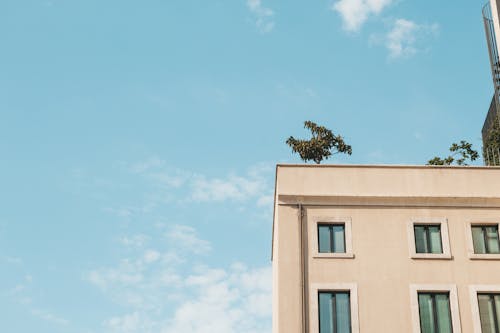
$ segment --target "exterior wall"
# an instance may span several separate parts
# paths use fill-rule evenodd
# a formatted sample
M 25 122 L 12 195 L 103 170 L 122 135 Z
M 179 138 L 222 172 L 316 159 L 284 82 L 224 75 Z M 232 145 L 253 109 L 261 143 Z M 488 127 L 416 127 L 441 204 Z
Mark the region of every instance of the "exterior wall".
M 301 276 L 302 272 L 301 267 L 301 261 L 299 225 L 297 209 L 289 207 L 279 207 L 277 212 L 279 216 L 274 232 L 274 246 L 277 251 L 277 257 L 273 257 L 273 290 L 274 294 L 273 303 L 273 332 L 301 332 L 302 328 L 302 306 L 301 301 L 302 293 Z
M 494 90 L 494 94 L 486 117 L 482 129 L 482 139 L 484 144 L 488 133 L 492 126 L 493 122 L 497 120 L 500 89 L 500 77 L 499 68 L 500 70 L 499 59 L 500 51 L 498 48 L 500 45 L 500 22 L 499 20 L 500 0 L 490 0 L 488 4 L 483 7 L 483 17 L 486 39 L 490 62 Z M 496 165 L 496 163 L 491 163 L 489 156 L 493 155 L 493 151 L 486 153 L 485 165 Z M 495 150 L 495 156 L 497 153 Z
M 276 198 L 273 245 L 273 257 L 275 297 L 273 307 L 274 333 L 289 333 L 302 332 L 302 288 L 301 241 L 298 202 L 303 205 L 303 222 L 305 282 L 307 289 L 306 302 L 309 328 L 317 318 L 317 313 L 310 312 L 317 300 L 311 293 L 313 286 L 319 284 L 355 284 L 357 288 L 360 332 L 413 332 L 410 285 L 457 285 L 461 332 L 474 332 L 469 287 L 475 285 L 500 285 L 500 260 L 473 260 L 469 258 L 467 233 L 470 229 L 469 222 L 500 221 L 500 168 L 332 166 L 277 166 Z M 412 259 L 407 225 L 412 219 L 447 219 L 452 259 Z M 316 224 L 317 220 L 349 218 L 351 222 L 353 258 L 326 258 L 316 256 Z
M 499 47 L 500 45 L 500 20 L 499 22 L 500 14 L 500 0 L 490 0 L 490 4 L 491 8 L 493 23 L 494 21 L 494 26 L 496 37 L 496 43 Z

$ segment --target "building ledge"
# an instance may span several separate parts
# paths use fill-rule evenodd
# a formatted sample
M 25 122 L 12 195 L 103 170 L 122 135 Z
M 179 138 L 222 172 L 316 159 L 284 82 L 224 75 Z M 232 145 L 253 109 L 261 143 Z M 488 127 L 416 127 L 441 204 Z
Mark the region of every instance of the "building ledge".
M 316 206 L 384 206 L 419 207 L 466 207 L 489 208 L 500 208 L 500 197 L 416 197 L 394 196 L 311 196 L 287 194 L 279 194 L 277 200 L 277 205 L 299 205 L 297 204 Z

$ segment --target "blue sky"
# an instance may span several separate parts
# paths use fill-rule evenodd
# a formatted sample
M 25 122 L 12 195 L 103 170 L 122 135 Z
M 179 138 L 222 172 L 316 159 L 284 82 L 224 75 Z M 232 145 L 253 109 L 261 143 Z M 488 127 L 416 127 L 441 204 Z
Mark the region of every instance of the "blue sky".
M 134 1 L 62 0 L 4 0 L 0 2 L 0 203 L 0 304 L 2 332 L 17 333 L 210 332 L 269 333 L 271 320 L 271 282 L 270 255 L 274 167 L 277 162 L 301 162 L 284 143 L 288 136 L 304 137 L 303 120 L 313 120 L 343 135 L 353 147 L 352 157 L 335 156 L 329 163 L 423 164 L 434 155 L 444 155 L 451 143 L 465 138 L 480 149 L 480 130 L 493 92 L 481 15 L 482 1 L 350 0 L 299 1 L 295 0 Z

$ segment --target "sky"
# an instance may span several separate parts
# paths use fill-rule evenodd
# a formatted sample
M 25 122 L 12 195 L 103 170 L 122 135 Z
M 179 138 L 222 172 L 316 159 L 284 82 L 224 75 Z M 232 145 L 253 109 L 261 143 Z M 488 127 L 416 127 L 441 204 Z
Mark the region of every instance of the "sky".
M 352 156 L 336 155 L 326 163 L 379 164 L 424 164 L 435 155 L 445 156 L 451 143 L 466 139 L 480 150 L 481 129 L 493 92 L 481 13 L 482 1 L 378 0 L 143 0 L 0 0 L 0 307 L 2 332 L 73 333 L 271 333 L 271 237 L 274 170 L 276 163 L 302 163 L 284 142 L 289 136 L 308 137 L 302 122 L 310 119 L 342 135 L 353 148 Z

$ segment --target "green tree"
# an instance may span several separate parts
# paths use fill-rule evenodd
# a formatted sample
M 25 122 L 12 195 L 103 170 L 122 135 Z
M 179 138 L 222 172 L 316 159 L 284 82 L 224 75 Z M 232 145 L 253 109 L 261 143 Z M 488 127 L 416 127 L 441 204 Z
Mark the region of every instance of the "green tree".
M 466 163 L 468 160 L 472 161 L 476 160 L 479 156 L 478 152 L 472 148 L 472 144 L 471 144 L 463 140 L 459 144 L 453 143 L 449 149 L 452 154 L 449 156 L 444 158 L 436 157 L 428 161 L 427 165 L 452 165 L 454 162 L 457 165 L 469 165 Z
M 340 135 L 336 135 L 330 130 L 311 121 L 304 121 L 304 127 L 310 130 L 312 137 L 308 140 L 304 140 L 296 139 L 292 136 L 286 140 L 286 144 L 292 148 L 293 153 L 298 153 L 303 161 L 307 162 L 311 160 L 318 164 L 320 164 L 323 159 L 328 159 L 332 154 L 345 153 L 351 156 L 352 152 L 352 149 L 350 145 L 346 144 Z
M 500 165 L 500 119 L 497 118 L 493 123 L 491 128 L 488 133 L 483 143 L 483 158 L 486 162 L 487 165 Z

